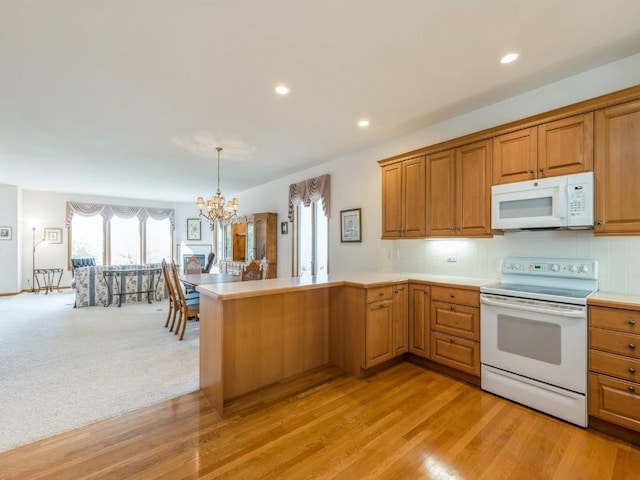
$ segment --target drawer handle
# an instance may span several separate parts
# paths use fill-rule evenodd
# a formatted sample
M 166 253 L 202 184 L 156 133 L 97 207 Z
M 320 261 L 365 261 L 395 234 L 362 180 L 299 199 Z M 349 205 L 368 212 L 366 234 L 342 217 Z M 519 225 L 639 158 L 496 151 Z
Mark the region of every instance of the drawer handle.
M 384 296 L 384 293 L 383 292 L 379 292 L 378 296 L 379 295 L 380 296 Z
M 635 387 L 633 386 L 629 386 L 628 389 L 631 392 L 635 392 Z
M 452 304 L 450 307 L 451 312 L 452 311 L 456 310 L 455 309 L 455 308 Z
M 632 325 L 636 325 L 636 323 L 635 319 L 631 318 L 628 321 L 629 324 Z
M 455 294 L 450 294 L 450 298 L 455 298 Z
M 628 371 L 633 374 L 637 373 L 636 372 L 635 368 L 633 367 L 629 367 Z
M 635 350 L 636 346 L 634 343 L 630 343 L 628 346 L 629 348 L 633 350 L 634 348 Z
M 450 338 L 450 343 L 454 343 L 454 339 L 452 338 Z

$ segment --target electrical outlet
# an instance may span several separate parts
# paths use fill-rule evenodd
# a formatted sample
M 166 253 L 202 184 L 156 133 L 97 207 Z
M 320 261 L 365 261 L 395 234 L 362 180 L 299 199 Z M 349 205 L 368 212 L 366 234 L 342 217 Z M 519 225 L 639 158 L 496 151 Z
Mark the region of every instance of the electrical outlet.
M 449 263 L 453 263 L 457 262 L 457 257 L 455 255 L 451 255 L 447 257 L 447 262 Z

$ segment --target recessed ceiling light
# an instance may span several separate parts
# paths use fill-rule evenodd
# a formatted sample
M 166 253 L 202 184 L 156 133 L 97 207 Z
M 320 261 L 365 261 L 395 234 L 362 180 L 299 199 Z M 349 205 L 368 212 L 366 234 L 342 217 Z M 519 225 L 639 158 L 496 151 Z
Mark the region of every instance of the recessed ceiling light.
M 519 55 L 516 53 L 509 53 L 502 57 L 500 61 L 502 64 L 506 64 L 510 63 L 514 61 L 518 58 Z
M 370 124 L 369 120 L 363 119 L 359 121 L 358 122 L 358 126 L 364 128 L 369 126 Z
M 291 90 L 288 86 L 282 84 L 275 86 L 275 92 L 280 95 L 285 95 L 289 94 Z

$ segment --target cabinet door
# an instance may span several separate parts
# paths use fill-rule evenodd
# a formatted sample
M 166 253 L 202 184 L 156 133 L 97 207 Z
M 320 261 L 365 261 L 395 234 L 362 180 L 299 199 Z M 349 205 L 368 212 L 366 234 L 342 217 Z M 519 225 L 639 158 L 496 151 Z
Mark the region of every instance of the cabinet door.
M 376 365 L 394 357 L 393 346 L 393 301 L 387 300 L 386 301 L 371 303 L 367 305 L 366 323 L 366 330 L 365 334 L 366 340 L 366 368 Z
M 449 150 L 427 156 L 427 232 L 427 236 L 455 236 L 455 225 L 456 221 L 455 214 L 455 159 L 454 150 Z
M 603 375 L 598 375 L 593 373 L 589 373 L 589 394 L 588 398 L 589 406 L 589 415 L 595 416 L 607 421 L 638 431 L 640 431 L 640 384 L 617 379 Z
M 534 127 L 498 136 L 493 139 L 493 185 L 529 180 L 536 178 L 537 160 L 537 128 Z
M 399 355 L 408 351 L 408 330 L 407 299 L 407 286 L 404 284 L 394 285 L 393 302 L 393 324 L 394 328 L 393 333 L 393 343 L 394 355 Z
M 402 213 L 403 215 L 402 236 L 409 238 L 424 237 L 426 234 L 426 188 L 425 165 L 425 157 L 421 156 L 414 159 L 404 161 L 402 164 L 403 171 L 402 192 Z
M 537 174 L 539 178 L 584 172 L 593 170 L 593 113 L 566 118 L 538 126 L 538 170 Z
M 596 196 L 595 233 L 600 234 L 637 234 L 640 230 L 640 190 L 637 185 L 640 177 L 640 100 L 613 107 L 597 111 L 595 118 L 595 161 L 594 170 L 596 182 L 595 198 Z
M 430 315 L 429 286 L 423 285 L 413 284 L 409 286 L 409 352 L 418 356 L 425 358 L 430 358 L 430 344 L 429 337 L 430 323 L 429 319 Z
M 402 234 L 402 163 L 387 165 L 382 168 L 382 238 L 399 238 Z
M 491 234 L 491 168 L 492 154 L 491 141 L 487 140 L 464 146 L 456 150 L 456 229 L 456 234 L 463 236 L 482 236 Z

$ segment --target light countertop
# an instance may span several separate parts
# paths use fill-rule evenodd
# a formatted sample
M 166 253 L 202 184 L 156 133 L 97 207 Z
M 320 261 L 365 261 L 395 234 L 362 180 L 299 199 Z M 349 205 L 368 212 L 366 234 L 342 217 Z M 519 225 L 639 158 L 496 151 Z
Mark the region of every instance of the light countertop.
M 323 288 L 335 286 L 348 285 L 363 287 L 374 287 L 382 284 L 411 281 L 445 285 L 450 286 L 476 289 L 481 286 L 496 282 L 496 279 L 484 279 L 469 277 L 464 277 L 410 273 L 397 273 L 373 271 L 364 271 L 341 274 L 337 274 L 307 277 L 284 277 L 265 280 L 217 284 L 213 285 L 201 285 L 196 289 L 204 295 L 209 295 L 221 300 L 249 297 L 281 293 L 291 290 L 299 291 L 308 289 Z
M 640 309 L 640 295 L 636 294 L 622 294 L 613 292 L 599 291 L 588 298 L 588 305 L 601 306 L 612 306 L 622 308 Z

